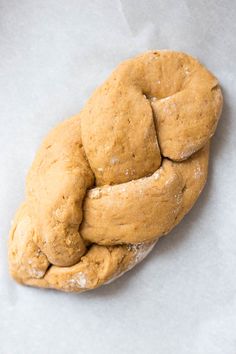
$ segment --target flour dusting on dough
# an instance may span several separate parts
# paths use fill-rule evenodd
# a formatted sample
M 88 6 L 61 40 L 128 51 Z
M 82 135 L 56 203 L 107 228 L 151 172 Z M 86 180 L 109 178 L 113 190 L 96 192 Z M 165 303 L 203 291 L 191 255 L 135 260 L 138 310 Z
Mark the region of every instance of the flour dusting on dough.
M 175 193 L 175 198 L 178 205 L 182 202 L 183 194 L 181 189 L 176 195 Z
M 160 171 L 156 171 L 153 176 L 154 176 L 154 179 L 157 180 L 160 178 Z
M 152 249 L 154 247 L 155 243 L 151 245 L 152 246 L 145 244 L 147 243 L 141 242 L 143 243 L 139 243 L 131 245 L 128 246 L 128 249 L 134 251 L 135 255 L 135 257 L 133 261 L 128 269 L 129 270 L 135 265 L 142 261 Z
M 170 178 L 166 180 L 165 185 L 166 186 L 168 186 L 175 180 L 176 176 L 177 175 L 171 175 L 171 177 Z
M 158 240 L 151 244 L 150 243 L 148 244 L 144 242 L 143 243 L 131 244 L 127 246 L 128 251 L 133 251 L 134 253 L 134 257 L 133 259 L 125 271 L 121 272 L 118 271 L 118 273 L 114 274 L 111 279 L 110 279 L 105 283 L 103 284 L 108 284 L 117 279 L 130 270 L 139 263 L 151 252 Z
M 181 152 L 180 157 L 182 159 L 186 159 L 190 156 L 195 153 L 197 149 L 195 145 L 193 144 L 189 144 L 186 149 L 185 149 Z
M 67 281 L 67 285 L 80 288 L 85 288 L 87 284 L 87 280 L 86 275 L 82 272 L 80 272 L 76 274 L 71 278 Z
M 110 161 L 111 164 L 114 165 L 118 163 L 119 161 L 119 159 L 115 156 L 113 156 Z
M 101 190 L 100 188 L 96 188 L 91 190 L 90 189 L 89 196 L 91 199 L 99 199 L 101 196 Z
M 125 186 L 121 186 L 120 189 L 121 192 L 126 192 L 126 187 Z
M 39 270 L 35 268 L 30 268 L 28 271 L 29 275 L 33 278 L 42 278 L 44 276 L 45 272 L 41 270 Z
M 204 175 L 204 173 L 201 168 L 200 164 L 198 162 L 198 164 L 194 170 L 194 175 L 195 179 L 197 179 Z

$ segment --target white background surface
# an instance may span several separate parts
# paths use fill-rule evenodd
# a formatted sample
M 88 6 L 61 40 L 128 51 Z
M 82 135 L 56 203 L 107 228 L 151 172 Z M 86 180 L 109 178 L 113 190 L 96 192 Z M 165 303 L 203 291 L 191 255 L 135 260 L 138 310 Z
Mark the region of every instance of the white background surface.
M 137 1 L 25 0 L 21 1 L 0 0 L 0 216 L 0 354 L 82 354 L 107 353 L 184 354 L 236 354 L 236 348 L 236 187 L 236 20 L 236 4 L 234 0 L 216 1 L 174 1 Z M 114 67 L 122 60 L 145 50 L 163 48 L 182 50 L 196 56 L 211 70 L 216 74 L 222 84 L 225 102 L 222 118 L 212 145 L 210 169 L 207 187 L 192 211 L 170 235 L 160 241 L 146 260 L 132 271 L 113 283 L 90 293 L 77 295 L 34 289 L 17 285 L 8 277 L 7 262 L 7 241 L 10 222 L 24 194 L 24 179 L 38 145 L 49 129 L 59 121 L 79 111 L 94 88 L 103 81 Z

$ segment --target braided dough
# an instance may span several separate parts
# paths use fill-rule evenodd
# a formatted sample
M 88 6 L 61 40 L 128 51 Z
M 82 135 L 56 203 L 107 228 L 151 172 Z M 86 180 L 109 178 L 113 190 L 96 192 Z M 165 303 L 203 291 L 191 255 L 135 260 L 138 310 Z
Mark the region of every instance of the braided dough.
M 19 282 L 29 285 L 79 292 L 97 287 L 124 273 L 144 258 L 160 237 L 166 234 L 179 222 L 195 203 L 206 181 L 208 165 L 209 141 L 215 131 L 222 107 L 222 96 L 217 79 L 195 59 L 183 53 L 170 51 L 152 51 L 123 62 L 93 94 L 79 114 L 61 123 L 49 133 L 39 150 L 27 177 L 26 200 L 20 207 L 15 217 L 10 234 L 9 249 L 10 274 Z

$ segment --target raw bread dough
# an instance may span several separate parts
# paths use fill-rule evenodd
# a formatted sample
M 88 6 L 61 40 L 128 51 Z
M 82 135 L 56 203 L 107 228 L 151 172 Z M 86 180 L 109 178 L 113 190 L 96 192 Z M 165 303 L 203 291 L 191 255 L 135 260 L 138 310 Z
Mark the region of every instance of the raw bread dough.
M 207 176 L 209 148 L 209 141 L 215 131 L 222 107 L 222 96 L 217 79 L 195 59 L 183 53 L 170 51 L 150 51 L 120 64 L 106 81 L 95 91 L 79 114 L 61 123 L 50 132 L 39 149 L 27 178 L 26 199 L 17 212 L 10 234 L 9 249 L 10 274 L 19 282 L 29 285 L 79 292 L 95 288 L 111 280 L 127 271 L 144 258 L 160 237 L 168 233 L 184 216 L 194 204 L 204 186 Z

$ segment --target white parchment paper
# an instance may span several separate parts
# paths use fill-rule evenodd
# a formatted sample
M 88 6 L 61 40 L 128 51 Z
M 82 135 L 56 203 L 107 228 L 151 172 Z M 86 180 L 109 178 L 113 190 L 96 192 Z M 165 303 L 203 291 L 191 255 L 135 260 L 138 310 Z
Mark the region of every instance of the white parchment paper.
M 236 2 L 231 0 L 178 0 L 135 1 L 31 0 L 0 0 L 0 354 L 82 354 L 107 353 L 184 354 L 236 354 L 236 111 Z M 120 61 L 146 50 L 164 48 L 186 51 L 197 57 L 216 74 L 222 85 L 225 100 L 222 118 L 212 145 L 209 179 L 203 194 L 191 212 L 171 234 L 160 241 L 146 260 L 132 271 L 113 283 L 90 293 L 77 295 L 34 289 L 17 285 L 8 277 L 7 262 L 7 240 L 11 219 L 24 194 L 24 179 L 38 145 L 50 128 L 63 119 L 79 111 L 94 88 L 101 83 Z

